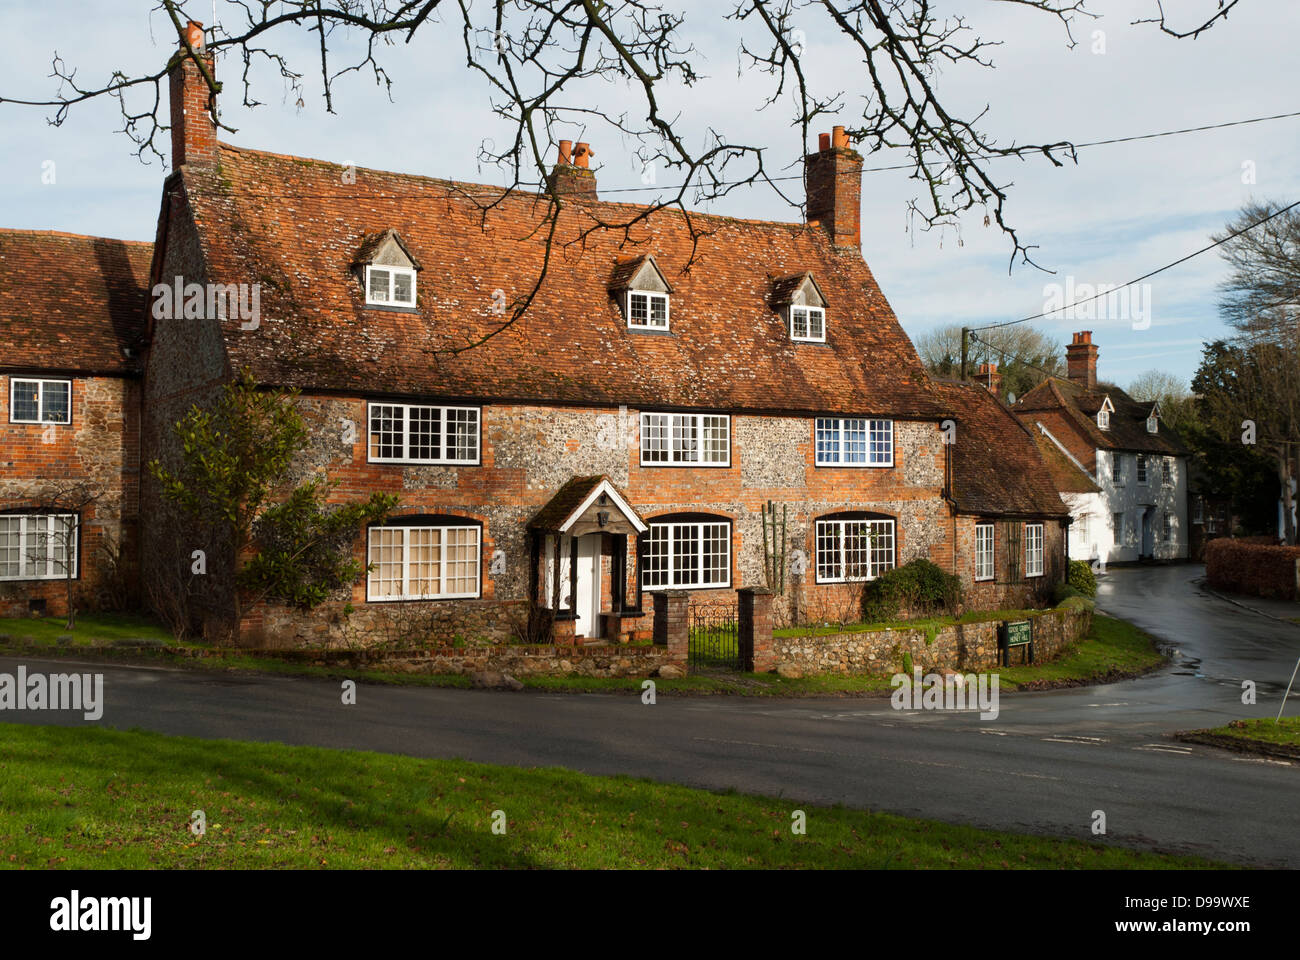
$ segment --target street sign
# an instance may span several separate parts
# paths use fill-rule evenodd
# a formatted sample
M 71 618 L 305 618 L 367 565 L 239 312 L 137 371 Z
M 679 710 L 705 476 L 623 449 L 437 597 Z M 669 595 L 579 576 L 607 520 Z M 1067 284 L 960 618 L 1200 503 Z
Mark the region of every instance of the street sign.
M 999 644 L 1002 649 L 1002 656 L 1003 666 L 1008 666 L 1011 647 L 1026 646 L 1027 662 L 1031 665 L 1034 661 L 1033 622 L 1030 620 L 1004 622 L 999 628 Z

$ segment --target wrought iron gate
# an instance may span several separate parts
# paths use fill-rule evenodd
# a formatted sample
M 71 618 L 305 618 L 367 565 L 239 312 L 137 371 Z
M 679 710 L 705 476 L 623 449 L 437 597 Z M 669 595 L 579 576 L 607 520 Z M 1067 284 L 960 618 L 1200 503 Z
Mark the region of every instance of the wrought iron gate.
M 714 669 L 741 670 L 737 608 L 734 602 L 693 603 L 689 609 L 688 664 L 691 672 Z

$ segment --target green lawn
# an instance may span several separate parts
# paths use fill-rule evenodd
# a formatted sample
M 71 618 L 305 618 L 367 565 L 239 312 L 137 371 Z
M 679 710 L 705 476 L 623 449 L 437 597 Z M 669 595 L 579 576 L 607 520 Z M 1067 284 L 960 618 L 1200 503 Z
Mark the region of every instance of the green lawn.
M 1083 682 L 1094 682 L 1139 674 L 1160 666 L 1167 658 L 1157 649 L 1155 638 L 1126 621 L 1094 614 L 1091 631 L 1069 654 L 1057 660 L 1031 666 L 998 667 L 1001 688 L 1008 689 L 1071 685 Z
M 22 618 L 0 618 L 0 642 L 7 646 L 25 642 L 40 646 L 60 646 L 59 637 L 70 635 L 72 640 L 63 644 L 77 646 L 110 645 L 136 639 L 175 645 L 171 633 L 152 619 L 133 614 L 87 613 L 78 616 L 73 631 L 66 630 L 66 619 L 62 617 Z
M 94 728 L 31 727 L 0 725 L 0 866 L 23 868 L 761 868 L 1014 868 L 1199 869 L 1217 865 L 1194 858 L 1135 852 L 1090 840 L 1051 839 L 988 831 L 841 808 L 819 808 L 777 799 L 711 792 L 618 777 L 594 777 L 557 769 L 514 769 L 472 763 L 244 742 L 212 741 Z M 208 831 L 200 838 L 187 829 L 193 810 L 204 810 Z M 806 835 L 795 836 L 790 828 L 796 808 L 806 813 Z M 492 833 L 494 811 L 504 811 L 507 833 Z

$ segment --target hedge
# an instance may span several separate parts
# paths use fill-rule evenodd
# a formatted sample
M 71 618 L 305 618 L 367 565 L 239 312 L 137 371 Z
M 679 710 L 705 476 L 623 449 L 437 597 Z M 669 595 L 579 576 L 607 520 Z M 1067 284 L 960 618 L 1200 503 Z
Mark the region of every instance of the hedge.
M 1205 551 L 1208 582 L 1212 587 L 1238 593 L 1292 600 L 1300 599 L 1297 592 L 1298 566 L 1300 562 L 1300 547 L 1279 546 L 1230 538 L 1219 538 L 1208 542 Z

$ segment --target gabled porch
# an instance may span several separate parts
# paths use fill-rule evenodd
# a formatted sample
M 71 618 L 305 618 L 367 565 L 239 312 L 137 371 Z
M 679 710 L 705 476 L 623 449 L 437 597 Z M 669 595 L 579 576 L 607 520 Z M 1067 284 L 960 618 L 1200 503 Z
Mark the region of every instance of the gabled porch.
M 535 636 L 550 635 L 557 644 L 595 641 L 622 642 L 651 637 L 651 616 L 641 609 L 635 581 L 637 544 L 649 527 L 613 484 L 604 476 L 576 477 L 567 482 L 529 522 L 530 565 L 529 598 L 534 622 L 529 625 Z

